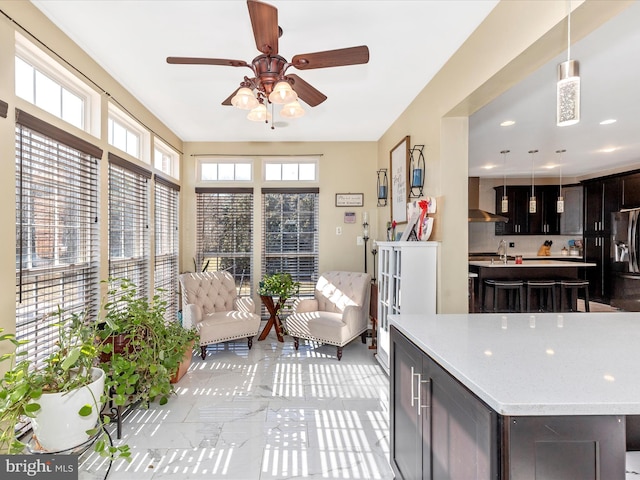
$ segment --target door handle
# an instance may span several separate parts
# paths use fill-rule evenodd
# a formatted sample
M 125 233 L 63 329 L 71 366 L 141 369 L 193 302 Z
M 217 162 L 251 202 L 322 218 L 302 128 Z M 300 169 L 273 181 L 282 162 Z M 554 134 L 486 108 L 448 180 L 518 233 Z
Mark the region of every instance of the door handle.
M 415 394 L 414 379 L 416 375 L 420 378 L 420 374 L 418 374 L 414 373 L 414 368 L 415 367 L 411 366 L 411 407 L 415 406 L 414 405 L 414 401 L 418 399 Z
M 417 402 L 417 412 L 418 416 L 421 416 L 423 407 L 428 409 L 429 405 L 422 405 L 422 395 L 421 397 L 422 387 L 421 389 L 422 384 L 429 384 L 431 380 L 422 380 L 422 375 L 419 373 L 416 374 L 417 378 L 417 395 L 415 399 Z M 413 381 L 412 384 L 413 386 Z

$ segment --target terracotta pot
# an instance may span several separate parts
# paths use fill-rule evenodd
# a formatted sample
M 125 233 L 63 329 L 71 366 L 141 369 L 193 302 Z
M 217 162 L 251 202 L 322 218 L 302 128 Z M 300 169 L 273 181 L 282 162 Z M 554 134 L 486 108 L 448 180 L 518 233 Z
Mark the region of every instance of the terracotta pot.
M 194 342 L 190 342 L 187 346 L 185 353 L 182 360 L 179 365 L 178 369 L 171 379 L 170 382 L 173 384 L 177 383 L 187 372 L 192 360 L 193 354 L 193 346 Z

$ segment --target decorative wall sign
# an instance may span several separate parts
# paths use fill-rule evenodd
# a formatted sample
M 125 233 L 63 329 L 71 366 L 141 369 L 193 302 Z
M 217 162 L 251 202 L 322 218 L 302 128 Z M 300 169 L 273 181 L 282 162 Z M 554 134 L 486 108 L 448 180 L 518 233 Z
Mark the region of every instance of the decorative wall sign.
M 335 201 L 336 207 L 363 207 L 364 203 L 364 193 L 336 193 L 336 197 Z
M 410 136 L 405 136 L 390 152 L 390 168 L 391 186 L 390 191 L 391 221 L 395 220 L 397 224 L 406 223 L 407 221 L 408 184 L 410 149 Z
M 354 212 L 345 212 L 344 215 L 344 223 L 347 224 L 355 224 L 356 222 L 356 213 Z

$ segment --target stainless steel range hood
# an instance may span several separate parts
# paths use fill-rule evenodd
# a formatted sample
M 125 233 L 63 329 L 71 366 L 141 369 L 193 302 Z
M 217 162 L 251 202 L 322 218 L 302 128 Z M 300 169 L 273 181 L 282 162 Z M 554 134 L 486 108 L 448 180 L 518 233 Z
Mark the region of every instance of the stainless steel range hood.
M 507 222 L 509 218 L 479 209 L 479 177 L 468 177 L 468 201 L 469 205 L 468 218 L 468 222 Z

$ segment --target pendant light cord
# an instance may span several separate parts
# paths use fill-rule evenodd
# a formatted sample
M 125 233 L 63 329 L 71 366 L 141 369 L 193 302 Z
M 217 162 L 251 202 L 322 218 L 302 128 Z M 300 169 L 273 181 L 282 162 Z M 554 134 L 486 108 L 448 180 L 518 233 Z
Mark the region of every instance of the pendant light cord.
M 568 28 L 568 40 L 567 57 L 567 61 L 569 61 L 571 57 L 570 54 L 571 45 L 570 41 L 571 33 L 571 0 L 568 0 L 568 13 L 567 17 L 568 21 L 567 20 Z

